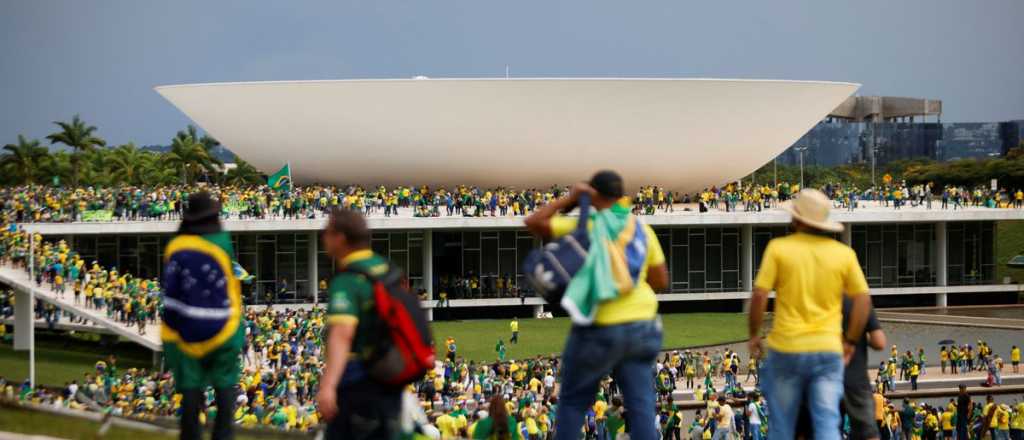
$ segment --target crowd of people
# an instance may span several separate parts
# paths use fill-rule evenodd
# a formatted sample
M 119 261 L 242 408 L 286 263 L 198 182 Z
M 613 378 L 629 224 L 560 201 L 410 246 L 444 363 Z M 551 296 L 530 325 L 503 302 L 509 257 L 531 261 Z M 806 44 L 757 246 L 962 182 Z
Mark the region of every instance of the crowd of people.
M 324 217 L 333 206 L 352 209 L 368 215 L 397 216 L 401 207 L 416 217 L 462 216 L 469 217 L 524 216 L 568 193 L 568 187 L 554 185 L 548 188 L 517 189 L 504 187 L 484 188 L 463 185 L 451 188 L 431 188 L 427 186 L 374 187 L 319 185 L 299 186 L 278 190 L 265 185 L 243 186 L 199 184 L 156 187 L 125 186 L 68 188 L 43 185 L 20 186 L 0 188 L 0 222 L 138 221 L 179 219 L 189 194 L 204 190 L 221 202 L 223 218 L 246 219 L 295 219 Z M 870 203 L 896 209 L 909 206 L 956 210 L 965 207 L 1024 208 L 1024 189 L 954 186 L 934 187 L 930 184 L 913 184 L 894 182 L 876 187 L 860 188 L 852 184 L 831 183 L 819 188 L 839 207 L 850 210 Z M 731 184 L 706 188 L 693 194 L 682 193 L 654 185 L 642 186 L 632 197 L 633 214 L 647 215 L 684 209 L 696 203 L 698 211 L 758 211 L 774 208 L 800 191 L 800 184 L 780 182 L 776 184 Z
M 577 230 L 575 218 L 558 215 L 584 200 L 603 213 L 591 219 L 593 228 L 609 235 L 606 241 L 644 251 L 612 254 L 625 270 L 621 297 L 617 292 L 602 300 L 566 291 L 573 326 L 562 355 L 506 360 L 502 340 L 495 348 L 495 361 L 468 360 L 459 355 L 455 338 L 448 338 L 424 376 L 397 388 L 376 380 L 369 368 L 375 338 L 387 337 L 371 302 L 383 299 L 377 279 L 390 265 L 369 250 L 369 232 L 360 211 L 338 205 L 304 205 L 304 209 L 330 210 L 324 237 L 325 248 L 344 270 L 327 287 L 326 307 L 306 311 L 242 306 L 232 295 L 228 242 L 219 225 L 222 204 L 208 194 L 188 194 L 189 203 L 167 202 L 182 220 L 181 235 L 170 243 L 163 282 L 141 280 L 84 261 L 62 241 L 48 242 L 10 226 L 0 241 L 0 263 L 36 270 L 36 285 L 46 284 L 61 297 L 67 289 L 77 302 L 141 330 L 162 314 L 169 373 L 139 369 L 118 370 L 116 357 L 97 362 L 94 372 L 57 390 L 0 382 L 6 396 L 42 404 L 104 411 L 132 417 L 181 417 L 182 437 L 193 438 L 198 427 L 187 420 L 194 410 L 198 425 L 208 420 L 243 426 L 270 426 L 290 430 L 308 430 L 326 423 L 328 437 L 337 438 L 365 429 L 385 437 L 410 426 L 430 438 L 610 439 L 628 432 L 632 438 L 789 438 L 818 431 L 820 439 L 861 430 L 855 405 L 846 416 L 839 413 L 844 358 L 854 346 L 879 345 L 865 281 L 853 252 L 824 233 L 843 227 L 827 219 L 828 207 L 836 201 L 821 192 L 805 190 L 787 209 L 794 217 L 795 234 L 771 242 L 754 286 L 750 317 L 749 359 L 729 350 L 661 352 L 661 333 L 654 290 L 667 281 L 664 256 L 649 226 L 630 227 L 639 205 L 659 208 L 659 190 L 649 187 L 650 202 L 623 204 L 622 179 L 612 172 L 600 172 L 587 184 L 576 185 L 566 195 L 533 207 L 525 221 L 528 230 L 544 239 L 557 240 Z M 902 353 L 893 345 L 891 359 L 880 366 L 874 390 L 874 426 L 885 439 L 936 438 L 946 426 L 973 423 L 996 434 L 1024 429 L 1024 406 L 967 405 L 974 417 L 945 415 L 965 407 L 961 402 L 945 409 L 907 402 L 898 410 L 883 397 L 898 375 L 915 386 L 927 363 L 924 349 Z M 939 356 L 943 370 L 1002 369 L 1002 360 L 981 340 L 977 345 L 942 347 Z M 210 334 L 188 340 L 189 320 L 222 319 L 228 340 L 236 333 L 238 351 L 221 337 L 227 358 L 209 349 Z M 180 295 L 220 286 L 226 296 L 200 313 Z M 688 426 L 674 398 L 682 388 L 707 405 Z M 763 314 L 770 291 L 778 294 L 773 326 L 762 347 Z M 611 286 L 612 275 L 590 266 L 587 276 Z M 369 414 L 383 422 L 372 426 L 352 423 Z M 1010 350 L 1013 369 L 1019 368 L 1019 348 Z M 14 296 L 6 295 L 5 315 L 12 313 Z M 511 322 L 512 343 L 518 342 L 518 321 Z M 818 396 L 802 407 L 799 402 L 808 395 Z M 187 273 L 190 268 L 210 274 L 206 277 Z M 797 423 L 803 407 L 809 420 Z M 836 278 L 819 277 L 836 271 Z
M 0 263 L 34 273 L 36 285 L 49 287 L 60 298 L 72 299 L 74 304 L 103 312 L 107 318 L 137 329 L 139 334 L 145 334 L 147 324 L 155 324 L 161 310 L 161 297 L 159 280 L 138 278 L 129 273 L 119 273 L 117 268 L 105 268 L 95 261 L 88 263 L 63 240 L 55 242 L 45 241 L 40 234 L 30 234 L 12 225 L 6 228 L 0 236 Z M 59 310 L 51 304 L 46 304 L 44 318 L 51 326 L 61 318 Z M 13 291 L 7 290 L 0 294 L 0 304 L 13 305 L 14 299 Z M 13 313 L 13 306 L 3 308 L 6 314 Z M 34 240 L 36 245 L 30 246 L 30 240 Z

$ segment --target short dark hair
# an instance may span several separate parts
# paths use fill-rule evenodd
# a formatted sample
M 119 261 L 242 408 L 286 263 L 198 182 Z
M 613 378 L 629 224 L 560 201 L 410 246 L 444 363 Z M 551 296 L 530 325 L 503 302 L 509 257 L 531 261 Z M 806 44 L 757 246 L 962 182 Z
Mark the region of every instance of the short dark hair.
M 335 207 L 331 211 L 326 227 L 334 232 L 342 234 L 351 246 L 358 247 L 368 247 L 370 243 L 370 232 L 363 216 L 359 213 L 352 210 Z
M 616 172 L 611 170 L 601 170 L 594 174 L 588 184 L 600 195 L 609 198 L 618 199 L 624 196 L 624 185 L 622 177 Z

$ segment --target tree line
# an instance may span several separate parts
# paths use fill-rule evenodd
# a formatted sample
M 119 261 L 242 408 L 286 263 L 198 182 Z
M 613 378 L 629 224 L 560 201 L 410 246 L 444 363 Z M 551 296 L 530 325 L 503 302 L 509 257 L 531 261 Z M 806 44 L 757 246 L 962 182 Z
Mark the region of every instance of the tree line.
M 112 147 L 96 133 L 97 129 L 76 115 L 69 121 L 55 121 L 56 131 L 44 137 L 51 147 L 66 146 L 68 151 L 53 151 L 39 140 L 19 135 L 15 143 L 5 144 L 0 155 L 0 183 L 7 185 L 68 183 L 72 186 L 85 185 L 107 186 L 120 184 L 137 185 L 162 185 L 189 184 L 199 181 L 232 184 L 257 184 L 264 181 L 263 174 L 235 155 L 234 167 L 224 172 L 225 165 L 213 152 L 221 143 L 206 134 L 200 135 L 191 124 L 172 138 L 169 151 L 161 152 L 138 148 L 133 142 Z
M 1024 188 L 1024 140 L 1021 146 L 1010 150 L 1005 156 L 975 159 L 965 159 L 943 162 L 923 158 L 895 161 L 875 166 L 874 185 L 883 186 L 883 176 L 887 174 L 893 177 L 896 183 L 905 180 L 908 185 L 931 183 L 937 189 L 949 185 L 973 187 L 978 186 L 989 186 L 992 179 L 997 179 L 999 187 L 1009 189 Z M 822 187 L 829 184 L 841 184 L 845 186 L 854 186 L 860 189 L 867 189 L 873 187 L 870 163 L 854 163 L 831 166 L 805 165 L 803 170 L 805 187 Z M 776 165 L 769 162 L 743 179 L 745 185 L 752 182 L 759 185 L 772 185 L 777 177 L 778 182 L 800 182 L 800 167 L 796 165 Z

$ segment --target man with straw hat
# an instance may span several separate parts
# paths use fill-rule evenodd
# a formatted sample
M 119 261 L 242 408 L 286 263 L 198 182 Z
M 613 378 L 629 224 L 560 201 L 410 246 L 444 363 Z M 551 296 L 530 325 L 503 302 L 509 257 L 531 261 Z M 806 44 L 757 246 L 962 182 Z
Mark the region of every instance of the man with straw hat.
M 772 240 L 765 249 L 757 276 L 754 282 L 749 314 L 750 356 L 759 357 L 762 352 L 762 326 L 770 292 L 776 293 L 772 328 L 766 339 L 767 347 L 762 373 L 762 385 L 769 411 L 769 438 L 794 438 L 795 425 L 802 406 L 809 408 L 816 438 L 838 440 L 840 421 L 839 405 L 843 392 L 844 366 L 862 335 L 870 304 L 868 286 L 854 251 L 834 238 L 833 234 L 843 231 L 843 224 L 829 220 L 831 202 L 819 190 L 805 189 L 782 207 L 792 215 L 792 234 Z M 851 297 L 852 305 L 847 329 L 844 335 L 842 324 L 843 294 Z

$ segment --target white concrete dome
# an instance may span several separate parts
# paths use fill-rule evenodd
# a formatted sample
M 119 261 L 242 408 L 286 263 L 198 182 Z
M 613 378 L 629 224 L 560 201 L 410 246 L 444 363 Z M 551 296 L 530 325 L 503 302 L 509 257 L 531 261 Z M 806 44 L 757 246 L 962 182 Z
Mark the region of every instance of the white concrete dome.
M 353 183 L 367 185 L 458 185 L 541 187 L 586 179 L 596 169 L 611 168 L 621 172 L 630 187 L 653 183 L 686 192 L 740 178 L 778 155 L 857 90 L 859 84 L 815 81 L 700 79 L 609 79 L 389 79 L 220 83 L 160 86 L 156 90 L 212 135 L 263 172 L 272 173 L 289 161 L 296 182 Z

